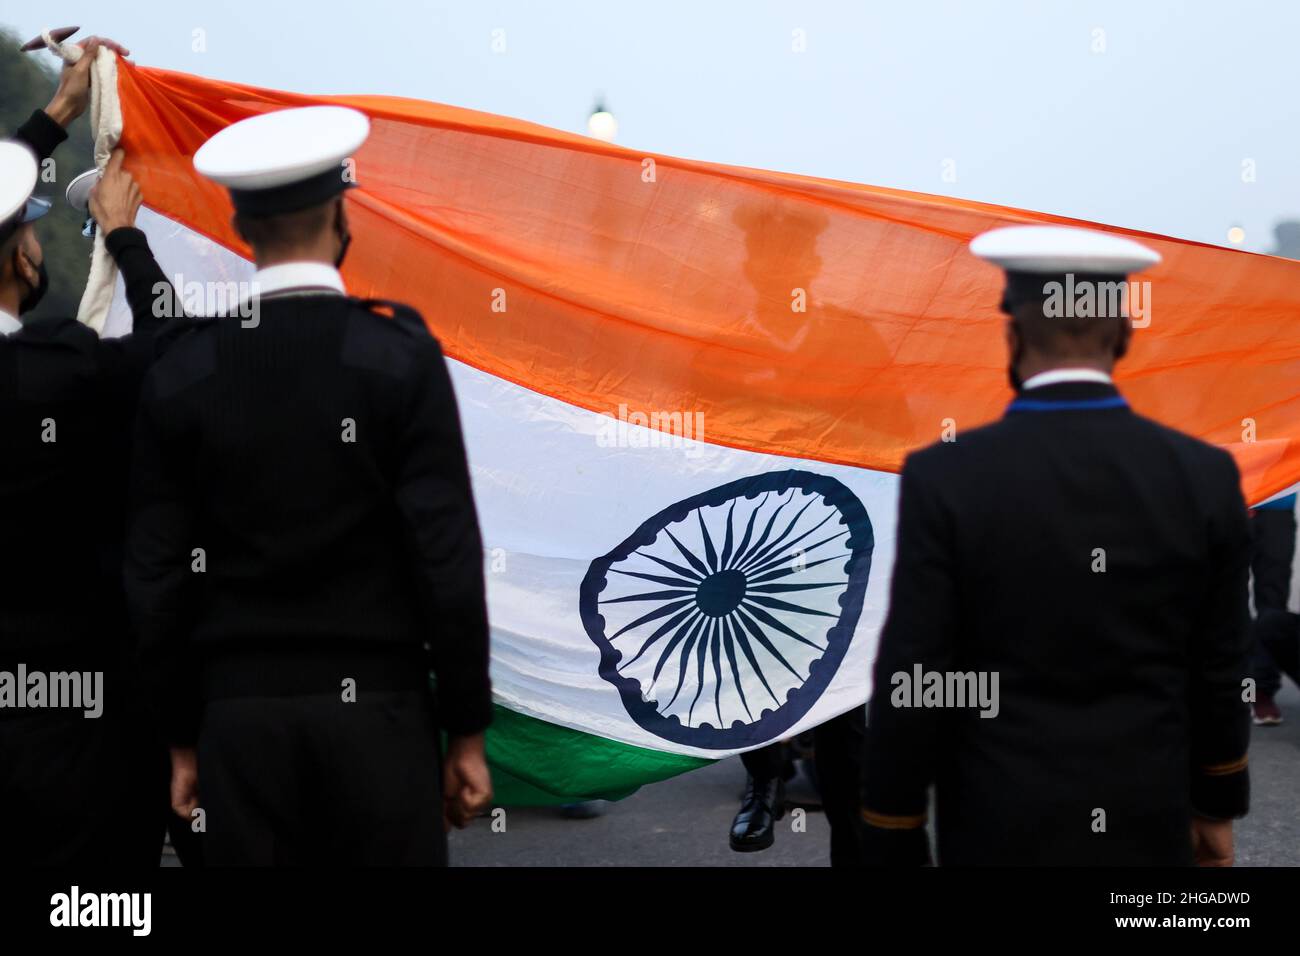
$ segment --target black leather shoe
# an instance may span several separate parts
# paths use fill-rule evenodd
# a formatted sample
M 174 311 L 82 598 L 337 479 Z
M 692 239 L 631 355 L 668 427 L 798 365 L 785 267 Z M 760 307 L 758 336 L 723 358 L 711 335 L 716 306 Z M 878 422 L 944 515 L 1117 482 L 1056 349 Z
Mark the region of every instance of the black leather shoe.
M 784 816 L 784 782 L 779 778 L 757 780 L 750 775 L 747 780 L 741 807 L 733 822 L 730 834 L 730 846 L 734 851 L 743 852 L 761 851 L 773 845 L 774 839 L 774 824 Z

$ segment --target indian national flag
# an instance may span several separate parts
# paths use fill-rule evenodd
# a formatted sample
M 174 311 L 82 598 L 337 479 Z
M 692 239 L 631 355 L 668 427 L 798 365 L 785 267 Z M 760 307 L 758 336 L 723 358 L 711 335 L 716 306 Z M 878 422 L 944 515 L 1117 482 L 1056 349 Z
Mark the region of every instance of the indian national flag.
M 509 119 L 419 101 L 369 96 L 308 97 L 121 64 L 118 71 L 129 165 L 147 200 L 140 219 L 164 268 L 197 313 L 210 309 L 216 284 L 250 278 L 249 252 L 232 230 L 226 193 L 195 175 L 190 158 L 206 138 L 233 121 L 268 110 L 319 103 L 350 105 L 370 115 L 373 134 L 357 156 L 347 211 L 355 238 L 343 274 L 353 295 L 401 300 L 419 309 L 445 349 L 459 401 L 485 543 L 496 717 L 488 742 L 500 802 L 555 802 L 625 795 L 641 785 L 801 732 L 866 701 L 871 692 L 869 669 L 887 605 L 900 465 L 907 451 L 996 419 L 1009 399 L 998 302 L 1002 276 L 965 251 L 970 237 L 1001 224 L 1073 222 L 1058 217 L 958 200 L 647 154 Z M 1300 264 L 1113 228 L 1160 251 L 1120 384 L 1138 411 L 1233 449 L 1253 504 L 1300 481 Z M 131 318 L 119 293 L 106 333 L 127 330 Z

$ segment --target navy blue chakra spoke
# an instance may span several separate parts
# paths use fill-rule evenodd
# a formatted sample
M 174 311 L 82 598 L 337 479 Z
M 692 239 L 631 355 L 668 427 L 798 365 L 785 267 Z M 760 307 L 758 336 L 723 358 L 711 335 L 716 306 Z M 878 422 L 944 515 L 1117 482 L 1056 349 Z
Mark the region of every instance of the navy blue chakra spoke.
M 580 590 L 580 611 L 588 634 L 600 651 L 600 675 L 617 689 L 630 716 L 646 730 L 668 740 L 705 749 L 732 749 L 776 738 L 807 714 L 827 687 L 845 655 L 861 613 L 874 545 L 872 526 L 861 501 L 838 480 L 810 472 L 790 470 L 743 478 L 679 502 L 651 517 L 615 549 L 592 562 Z

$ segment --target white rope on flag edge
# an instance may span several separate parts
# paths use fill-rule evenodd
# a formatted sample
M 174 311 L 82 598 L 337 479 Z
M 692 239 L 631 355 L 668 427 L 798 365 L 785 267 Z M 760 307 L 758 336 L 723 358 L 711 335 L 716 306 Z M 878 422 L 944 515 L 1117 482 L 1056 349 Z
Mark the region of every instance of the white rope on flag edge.
M 116 53 L 101 45 L 92 68 L 90 98 L 90 122 L 94 139 L 94 159 L 96 168 L 102 172 L 121 137 L 123 122 L 117 84 Z M 78 310 L 78 320 L 98 333 L 102 333 L 115 291 L 117 268 L 106 248 L 103 232 L 96 230 L 88 280 Z M 84 50 L 75 43 L 59 43 L 52 38 L 50 29 L 41 32 L 46 46 L 67 64 L 79 62 Z

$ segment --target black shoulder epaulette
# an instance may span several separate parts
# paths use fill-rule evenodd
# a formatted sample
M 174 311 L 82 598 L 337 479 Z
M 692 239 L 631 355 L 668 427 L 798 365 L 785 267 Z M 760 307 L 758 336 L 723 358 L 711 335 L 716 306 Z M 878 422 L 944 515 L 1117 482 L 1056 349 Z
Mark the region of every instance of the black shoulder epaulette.
M 374 298 L 368 299 L 353 298 L 352 301 L 361 307 L 375 314 L 391 318 L 397 325 L 410 334 L 417 337 L 430 337 L 428 329 L 418 311 L 407 305 L 390 300 Z

